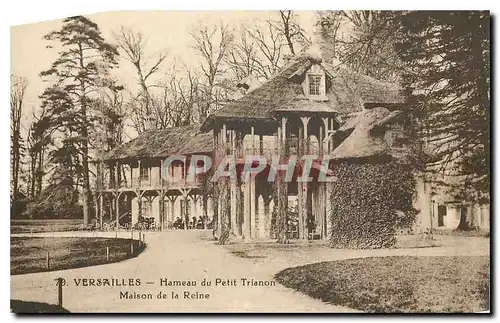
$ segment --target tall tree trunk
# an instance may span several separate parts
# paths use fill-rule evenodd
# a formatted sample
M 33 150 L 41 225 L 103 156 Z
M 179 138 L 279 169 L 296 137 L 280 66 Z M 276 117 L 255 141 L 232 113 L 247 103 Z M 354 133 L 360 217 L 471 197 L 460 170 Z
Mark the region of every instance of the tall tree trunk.
M 85 90 L 85 83 L 82 78 L 80 81 L 80 88 L 81 94 L 80 98 L 82 119 L 83 124 L 81 128 L 81 134 L 83 138 L 82 147 L 82 161 L 83 183 L 83 223 L 86 227 L 89 222 L 90 200 L 90 194 L 91 196 L 90 187 L 88 153 L 89 153 L 88 144 L 87 114 L 87 110 Z M 80 66 L 81 72 L 85 70 L 83 53 L 81 44 L 79 44 L 80 54 Z

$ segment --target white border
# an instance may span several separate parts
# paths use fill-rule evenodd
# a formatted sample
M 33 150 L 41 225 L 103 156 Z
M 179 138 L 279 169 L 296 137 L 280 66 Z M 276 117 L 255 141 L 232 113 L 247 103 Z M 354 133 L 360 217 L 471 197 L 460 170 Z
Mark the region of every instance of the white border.
M 0 128 L 0 149 L 3 153 L 1 159 L 0 183 L 2 183 L 0 195 L 3 217 L 1 229 L 3 241 L 0 246 L 2 263 L 1 270 L 2 283 L 1 294 L 2 313 L 10 313 L 9 306 L 10 293 L 9 252 L 9 202 L 8 197 L 10 177 L 8 171 L 9 167 L 9 156 L 7 152 L 10 148 L 9 119 L 8 112 L 10 72 L 10 45 L 10 26 L 63 18 L 68 16 L 97 13 L 105 11 L 128 10 L 231 10 L 239 9 L 260 10 L 292 9 L 296 10 L 343 9 L 416 9 L 449 10 L 454 9 L 468 10 L 475 9 L 492 10 L 492 14 L 496 13 L 497 2 L 483 0 L 467 1 L 448 1 L 422 0 L 409 2 L 401 1 L 373 1 L 351 0 L 347 2 L 290 0 L 271 1 L 267 0 L 237 1 L 207 1 L 200 0 L 164 1 L 158 0 L 124 1 L 88 0 L 80 1 L 58 0 L 19 0 L 11 1 L 7 0 L 2 3 L 0 36 L 1 40 L 1 60 L 2 89 L 1 93 L 2 113 Z M 125 317 L 87 317 L 83 318 L 74 316 L 70 319 L 92 319 L 96 321 L 123 320 Z M 251 319 L 261 322 L 267 322 L 270 318 L 255 317 Z M 9 322 L 18 318 L 11 314 L 6 316 Z M 131 317 L 127 318 L 142 321 L 145 317 Z M 380 320 L 386 317 L 369 317 L 370 320 Z M 63 317 L 50 317 L 49 320 L 59 320 Z M 438 317 L 426 318 L 431 321 L 437 321 Z M 493 200 L 500 201 L 496 193 Z M 493 53 L 498 53 L 495 39 L 495 49 Z M 334 321 L 337 317 L 325 317 Z M 494 90 L 499 90 L 496 81 Z M 178 320 L 170 316 L 168 320 Z M 403 316 L 396 319 L 402 322 Z M 287 316 L 286 321 L 293 319 Z M 496 233 L 496 227 L 491 230 Z M 236 318 L 226 318 L 232 321 Z M 300 318 L 309 320 L 313 318 Z M 30 320 L 36 319 L 30 316 Z

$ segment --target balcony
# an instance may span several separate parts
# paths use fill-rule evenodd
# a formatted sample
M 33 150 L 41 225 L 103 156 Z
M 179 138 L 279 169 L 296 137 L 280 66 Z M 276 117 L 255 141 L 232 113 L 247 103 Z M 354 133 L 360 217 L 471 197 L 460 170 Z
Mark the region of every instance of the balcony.
M 197 176 L 194 181 L 190 182 L 185 179 L 187 178 L 170 178 L 165 180 L 160 178 L 150 179 L 145 178 L 141 179 L 137 178 L 121 180 L 118 184 L 112 180 L 108 180 L 104 179 L 102 187 L 104 191 L 123 191 L 146 190 L 176 189 L 187 188 L 196 188 L 200 186 L 200 180 Z
M 307 152 L 306 147 L 306 139 L 292 138 L 287 138 L 285 142 L 286 146 L 286 150 L 288 155 L 303 155 L 307 154 L 318 155 L 320 151 L 318 141 L 314 138 L 309 140 L 309 148 Z M 251 155 L 259 155 L 263 156 L 268 159 L 275 155 L 279 155 L 280 153 L 276 143 L 264 143 L 261 148 L 260 142 L 257 142 L 253 149 L 248 145 L 244 145 L 243 150 L 243 156 L 237 156 L 240 157 Z M 233 149 L 227 149 L 227 154 L 236 155 Z

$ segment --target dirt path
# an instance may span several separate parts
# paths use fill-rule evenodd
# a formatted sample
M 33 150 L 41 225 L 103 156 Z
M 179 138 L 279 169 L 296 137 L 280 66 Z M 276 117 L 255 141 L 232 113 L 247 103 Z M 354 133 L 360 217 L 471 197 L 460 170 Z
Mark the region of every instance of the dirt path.
M 57 291 L 54 280 L 58 277 L 63 277 L 69 285 L 64 287 L 63 306 L 72 312 L 263 312 L 329 312 L 352 311 L 351 309 L 326 304 L 280 285 L 261 287 L 241 286 L 241 278 L 245 278 L 270 282 L 277 268 L 273 265 L 265 266 L 251 259 L 246 259 L 234 256 L 213 242 L 200 239 L 200 232 L 170 231 L 169 232 L 147 233 L 146 240 L 148 247 L 140 256 L 118 263 L 61 271 L 11 276 L 11 299 L 57 303 Z M 83 278 L 115 278 L 119 281 L 140 278 L 141 286 L 118 287 L 76 286 L 75 280 Z M 197 281 L 197 287 L 177 287 L 160 286 L 161 278 L 171 280 Z M 120 298 L 120 292 L 151 293 L 153 299 L 128 299 Z M 211 295 L 207 299 L 184 299 L 184 291 Z M 238 286 L 214 286 L 216 278 L 226 281 L 235 279 Z M 76 233 L 64 233 L 42 234 L 46 236 L 75 236 Z M 212 281 L 212 287 L 200 286 L 200 282 L 205 279 Z M 159 292 L 169 295 L 167 299 L 156 299 Z M 179 294 L 179 299 L 171 299 L 172 292 Z M 100 234 L 100 236 L 114 236 L 114 233 Z M 130 233 L 121 233 L 122 237 L 130 237 Z M 87 233 L 78 233 L 78 235 L 90 235 Z
M 220 246 L 201 237 L 210 235 L 199 231 L 169 231 L 163 232 L 145 233 L 148 246 L 144 252 L 136 258 L 117 263 L 62 271 L 11 276 L 11 298 L 25 300 L 57 303 L 57 291 L 54 280 L 58 277 L 62 277 L 69 283 L 64 288 L 63 306 L 73 312 L 279 312 L 344 312 L 355 311 L 348 308 L 327 304 L 280 285 L 261 287 L 241 286 L 241 278 L 245 278 L 263 281 L 273 281 L 274 274 L 285 268 L 316 262 L 353 258 L 407 255 L 420 256 L 464 255 L 489 255 L 489 239 L 484 239 L 456 237 L 443 242 L 441 247 L 432 248 L 366 250 L 340 250 L 320 248 L 300 248 L 288 251 L 271 249 L 266 252 L 249 244 L 226 246 Z M 75 279 L 100 278 L 133 279 L 140 278 L 141 287 L 118 287 L 76 286 Z M 101 236 L 114 237 L 116 233 L 102 233 L 61 232 L 36 234 L 43 236 Z M 197 281 L 197 286 L 161 286 L 160 282 L 161 278 L 171 280 Z M 120 292 L 151 293 L 153 299 L 132 299 L 120 298 Z M 246 258 L 233 255 L 228 251 L 246 248 L 264 256 Z M 184 299 L 184 291 L 211 295 L 207 299 Z M 217 278 L 231 282 L 235 279 L 237 286 L 214 286 Z M 212 281 L 212 286 L 199 286 L 203 278 Z M 157 299 L 159 291 L 167 295 L 168 299 Z M 179 294 L 179 299 L 171 299 L 172 292 Z M 130 237 L 130 233 L 122 232 L 119 237 Z

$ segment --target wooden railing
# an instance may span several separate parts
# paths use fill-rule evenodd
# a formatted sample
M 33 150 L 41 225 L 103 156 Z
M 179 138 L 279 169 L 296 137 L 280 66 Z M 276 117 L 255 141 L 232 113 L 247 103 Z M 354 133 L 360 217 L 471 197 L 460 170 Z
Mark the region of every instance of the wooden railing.
M 170 188 L 193 187 L 197 187 L 200 185 L 200 181 L 199 177 L 195 177 L 195 181 L 188 181 L 184 178 L 166 179 L 157 178 L 151 179 L 143 179 L 133 178 L 131 182 L 129 178 L 127 181 L 121 181 L 118 186 L 113 182 L 108 181 L 104 187 L 105 190 L 136 189 L 153 189 Z

